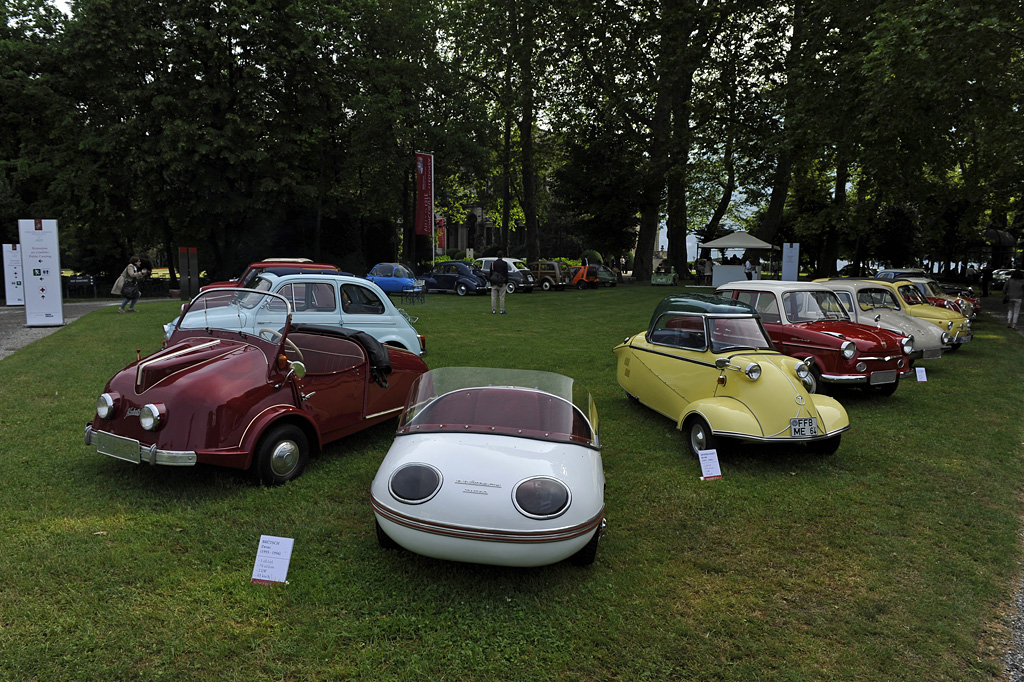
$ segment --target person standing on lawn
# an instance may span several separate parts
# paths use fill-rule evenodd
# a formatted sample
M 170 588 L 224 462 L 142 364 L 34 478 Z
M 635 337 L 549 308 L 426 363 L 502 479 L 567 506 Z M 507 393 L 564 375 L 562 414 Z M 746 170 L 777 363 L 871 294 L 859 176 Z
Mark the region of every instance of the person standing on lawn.
M 497 313 L 498 303 L 500 300 L 500 314 L 507 314 L 505 307 L 505 301 L 507 289 L 507 284 L 509 280 L 509 264 L 503 260 L 504 253 L 501 249 L 497 253 L 497 259 L 492 263 L 490 279 L 491 292 L 492 314 Z
M 1017 329 L 1018 319 L 1022 302 L 1024 298 L 1024 273 L 1019 269 L 1014 269 L 1011 274 L 1004 287 L 1004 297 L 1008 305 L 1007 314 L 1007 326 L 1012 329 Z

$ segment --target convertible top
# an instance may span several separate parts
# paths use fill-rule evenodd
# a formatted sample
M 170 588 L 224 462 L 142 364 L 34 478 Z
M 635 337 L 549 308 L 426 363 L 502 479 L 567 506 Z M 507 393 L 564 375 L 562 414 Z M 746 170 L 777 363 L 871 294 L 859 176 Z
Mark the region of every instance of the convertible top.
M 305 324 L 292 324 L 290 329 L 295 332 L 311 334 L 320 334 L 336 336 L 348 339 L 360 345 L 366 351 L 369 362 L 371 375 L 378 384 L 386 388 L 388 383 L 386 377 L 393 371 L 387 347 L 368 333 L 358 330 L 341 327 L 333 327 Z

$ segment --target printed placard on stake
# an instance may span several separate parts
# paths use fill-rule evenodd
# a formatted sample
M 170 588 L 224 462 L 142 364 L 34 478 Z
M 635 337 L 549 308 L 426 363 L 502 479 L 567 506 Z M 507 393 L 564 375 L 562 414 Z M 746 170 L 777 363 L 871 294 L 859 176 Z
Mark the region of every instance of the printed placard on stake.
M 722 478 L 720 466 L 716 448 L 709 450 L 702 450 L 698 451 L 702 472 L 701 480 L 716 480 Z
M 916 376 L 917 382 L 927 382 L 926 368 L 922 367 L 915 367 Z
M 5 289 L 6 305 L 11 306 L 19 306 L 24 305 L 24 293 L 21 251 L 18 244 L 3 244 L 3 256 L 5 279 Z
M 60 326 L 64 324 L 57 224 L 57 220 L 18 220 L 19 228 L 26 321 L 26 326 Z
M 287 584 L 286 579 L 294 542 L 292 538 L 261 535 L 260 542 L 252 574 L 251 583 L 264 585 Z

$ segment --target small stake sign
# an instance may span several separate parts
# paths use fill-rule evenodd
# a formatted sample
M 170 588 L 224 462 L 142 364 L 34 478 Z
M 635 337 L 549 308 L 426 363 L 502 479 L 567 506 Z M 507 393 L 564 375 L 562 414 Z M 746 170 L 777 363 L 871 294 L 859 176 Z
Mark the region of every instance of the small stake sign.
M 262 535 L 259 546 L 252 575 L 251 583 L 264 585 L 281 584 L 287 584 L 286 578 L 294 541 L 292 538 L 286 538 Z
M 701 480 L 714 480 L 722 478 L 718 456 L 716 448 L 709 450 L 702 450 L 698 452 L 700 462 L 702 470 L 702 475 Z
M 916 377 L 918 382 L 927 382 L 926 371 L 925 367 L 916 367 L 915 369 L 916 373 Z

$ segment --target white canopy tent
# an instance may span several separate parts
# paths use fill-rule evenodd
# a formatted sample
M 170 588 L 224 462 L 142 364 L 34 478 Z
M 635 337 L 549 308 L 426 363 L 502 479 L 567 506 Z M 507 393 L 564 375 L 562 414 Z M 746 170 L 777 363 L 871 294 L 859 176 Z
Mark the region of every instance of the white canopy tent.
M 746 232 L 738 231 L 703 244 L 698 244 L 698 248 L 705 248 L 725 250 L 726 249 L 767 249 L 774 250 L 776 247 L 753 236 Z
M 724 251 L 728 249 L 758 249 L 775 250 L 776 247 L 743 231 L 736 231 L 720 238 L 698 245 L 698 248 L 716 249 Z M 716 286 L 745 278 L 743 266 L 715 264 L 712 275 L 712 285 Z M 754 278 L 760 278 L 760 265 Z

